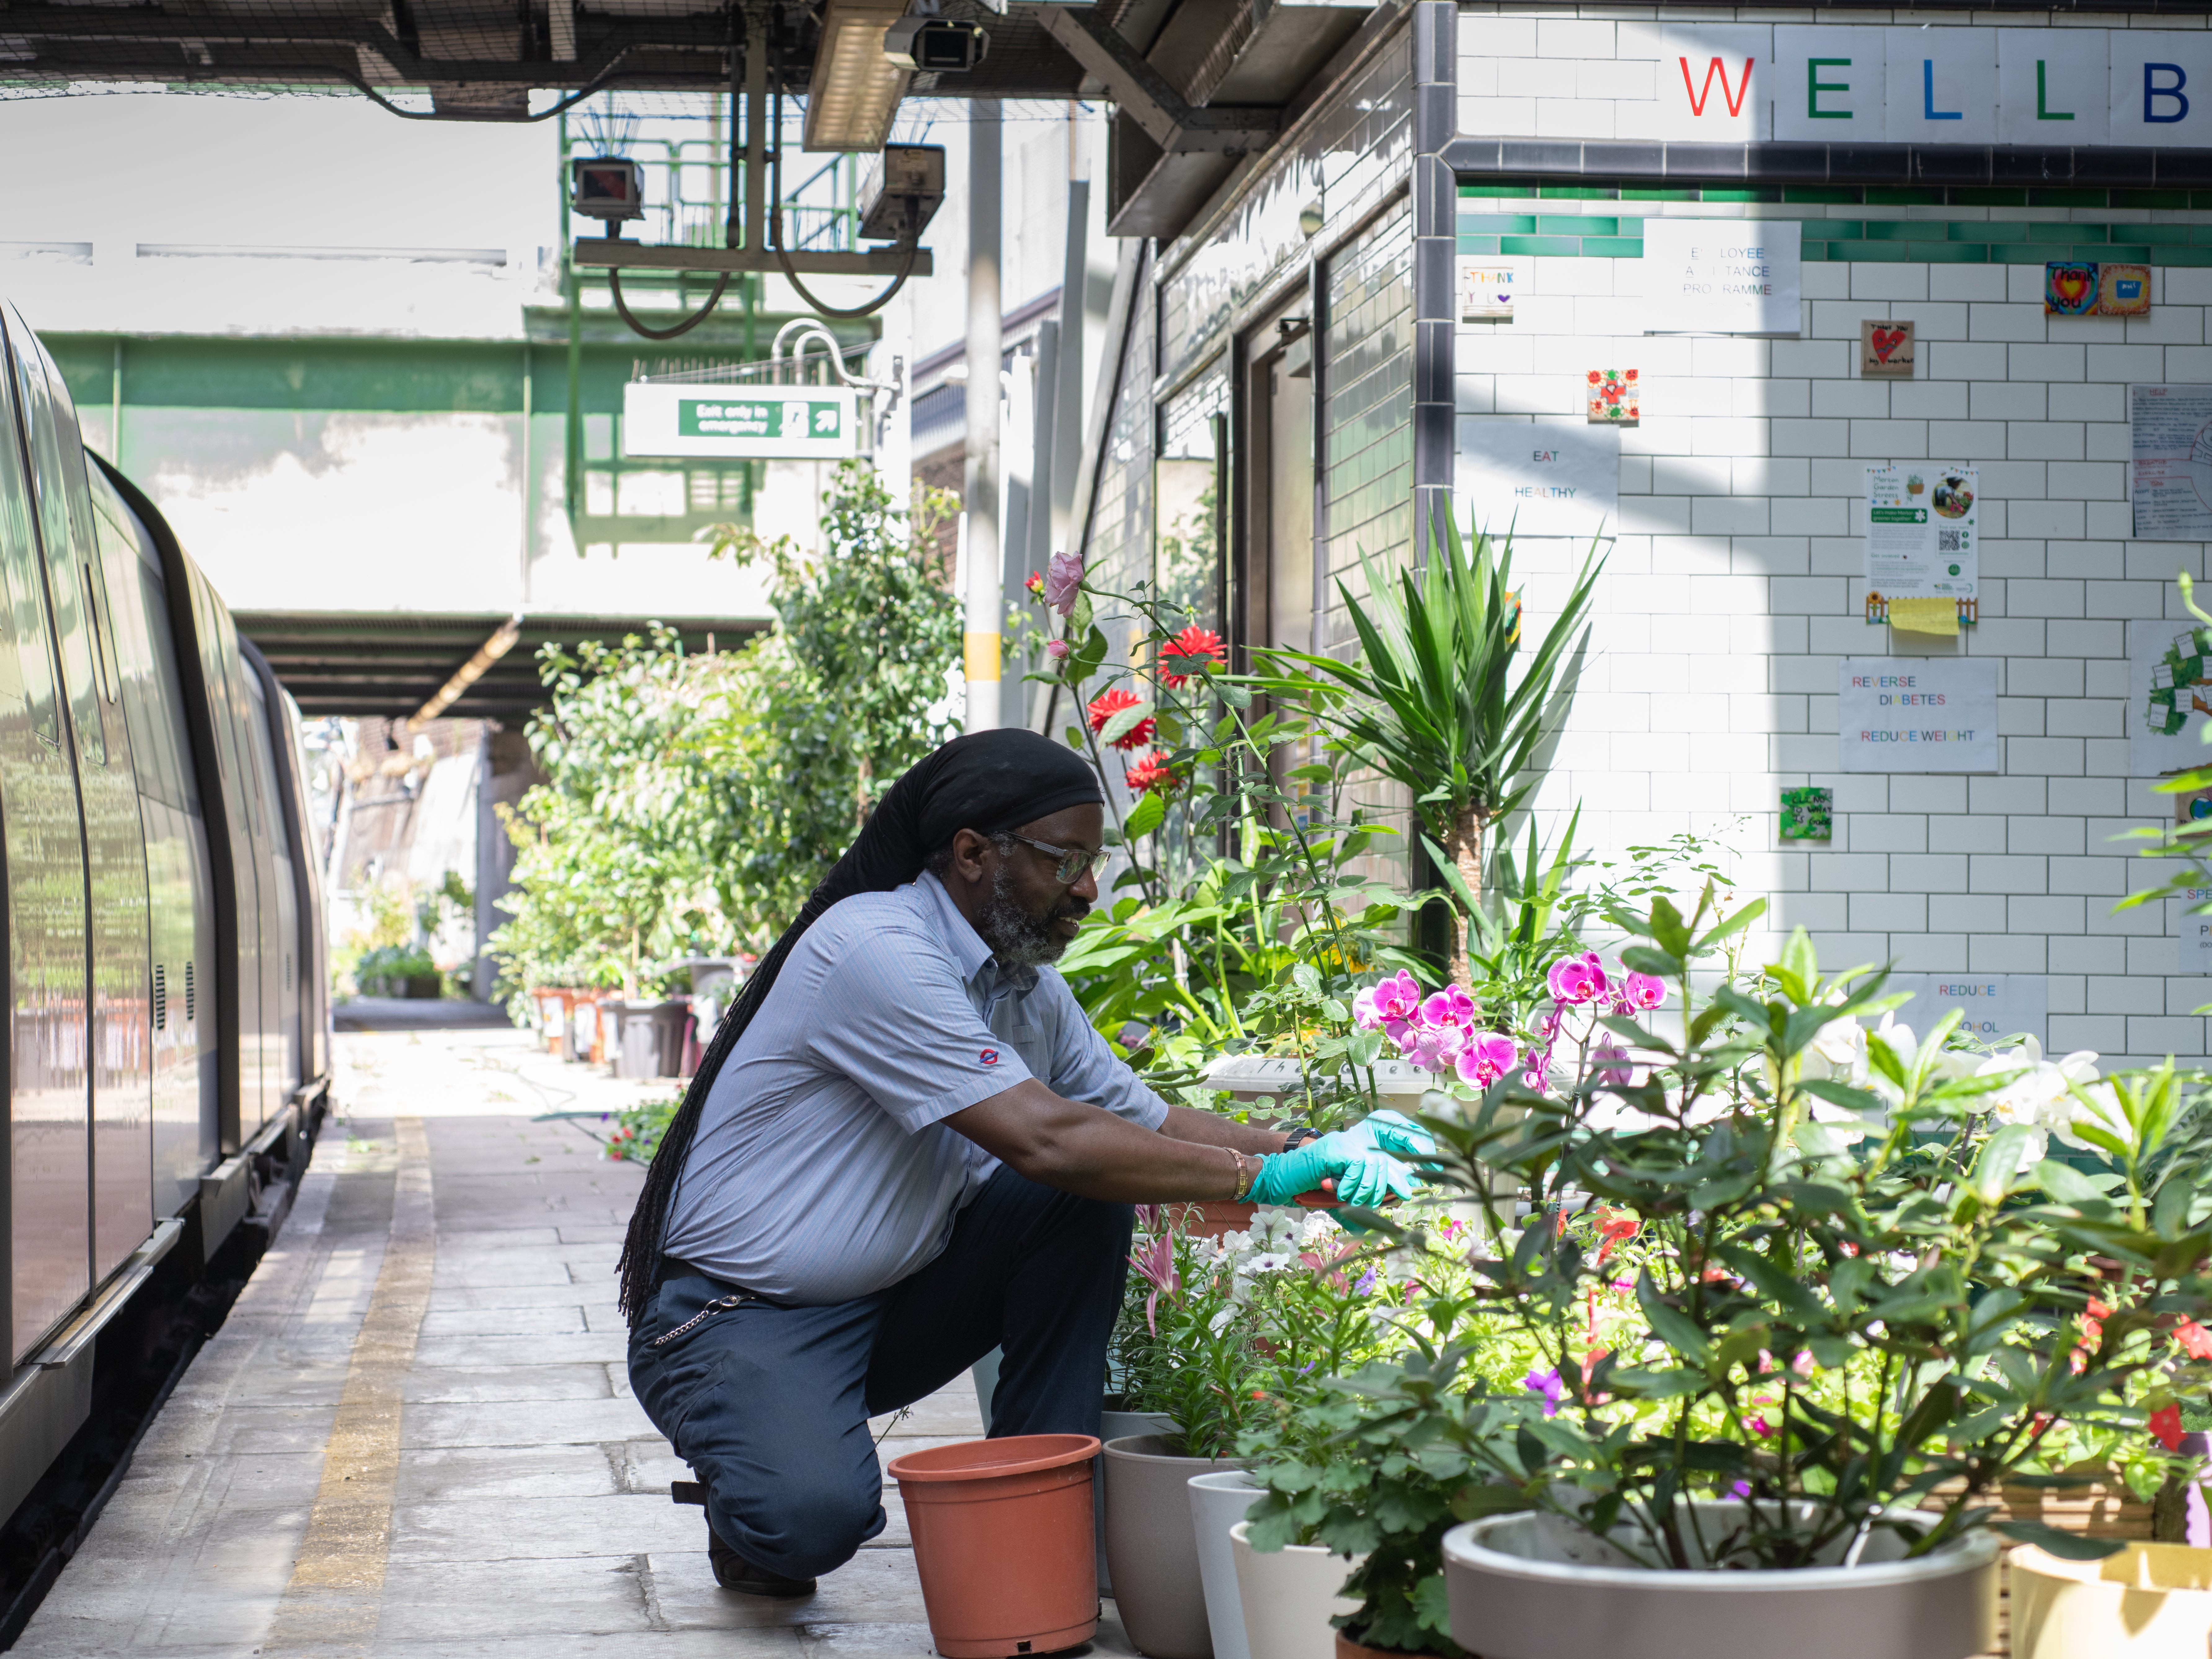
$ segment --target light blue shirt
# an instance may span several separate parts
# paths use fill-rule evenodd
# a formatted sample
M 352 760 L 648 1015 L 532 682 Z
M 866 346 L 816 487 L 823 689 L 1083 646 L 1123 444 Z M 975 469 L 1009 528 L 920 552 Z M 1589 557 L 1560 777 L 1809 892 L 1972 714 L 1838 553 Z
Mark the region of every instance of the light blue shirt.
M 1048 968 L 1002 975 L 990 951 L 931 874 L 890 892 L 855 895 L 832 906 L 801 939 L 711 1088 L 671 1210 L 664 1250 L 718 1278 L 779 1302 L 815 1306 L 853 1299 L 892 1285 L 922 1268 L 946 1247 L 957 1213 L 997 1168 L 997 1160 L 942 1120 L 1034 1076 L 1056 1092 L 1157 1130 L 1168 1108 L 1092 1030 L 1058 971 Z

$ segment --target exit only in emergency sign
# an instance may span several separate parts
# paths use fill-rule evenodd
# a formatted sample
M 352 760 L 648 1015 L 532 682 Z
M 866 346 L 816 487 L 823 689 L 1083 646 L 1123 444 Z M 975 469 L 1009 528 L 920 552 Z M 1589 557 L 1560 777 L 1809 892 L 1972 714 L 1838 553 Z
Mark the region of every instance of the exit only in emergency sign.
M 625 385 L 623 448 L 628 457 L 702 457 L 840 459 L 859 453 L 856 397 L 850 389 L 797 386 L 710 386 L 633 382 Z

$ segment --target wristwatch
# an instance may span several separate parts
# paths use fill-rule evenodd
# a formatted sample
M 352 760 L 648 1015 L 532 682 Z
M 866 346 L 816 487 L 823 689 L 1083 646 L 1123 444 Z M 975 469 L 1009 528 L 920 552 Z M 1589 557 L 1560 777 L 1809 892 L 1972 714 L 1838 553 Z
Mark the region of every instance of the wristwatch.
M 1322 1132 L 1309 1125 L 1301 1125 L 1290 1132 L 1286 1137 L 1283 1151 L 1286 1153 L 1295 1150 L 1306 1141 L 1321 1138 Z

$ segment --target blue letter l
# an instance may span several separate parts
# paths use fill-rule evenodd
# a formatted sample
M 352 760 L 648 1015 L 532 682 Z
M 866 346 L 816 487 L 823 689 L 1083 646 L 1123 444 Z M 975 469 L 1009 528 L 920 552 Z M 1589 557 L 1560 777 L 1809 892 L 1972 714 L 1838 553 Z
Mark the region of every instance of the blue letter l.
M 1933 60 L 1923 59 L 1923 118 L 1930 120 L 1962 119 L 1962 112 L 1938 112 L 1934 107 L 1934 85 Z

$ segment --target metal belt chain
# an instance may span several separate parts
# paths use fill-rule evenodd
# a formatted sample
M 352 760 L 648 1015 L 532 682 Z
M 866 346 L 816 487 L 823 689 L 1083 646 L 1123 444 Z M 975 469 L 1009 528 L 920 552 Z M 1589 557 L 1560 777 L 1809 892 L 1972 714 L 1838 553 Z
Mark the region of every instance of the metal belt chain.
M 734 1310 L 754 1299 L 750 1293 L 738 1292 L 708 1302 L 699 1312 L 682 1324 L 653 1340 L 651 1346 L 657 1348 L 679 1337 L 718 1312 Z

